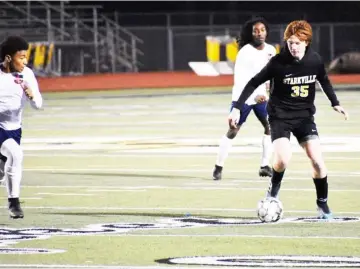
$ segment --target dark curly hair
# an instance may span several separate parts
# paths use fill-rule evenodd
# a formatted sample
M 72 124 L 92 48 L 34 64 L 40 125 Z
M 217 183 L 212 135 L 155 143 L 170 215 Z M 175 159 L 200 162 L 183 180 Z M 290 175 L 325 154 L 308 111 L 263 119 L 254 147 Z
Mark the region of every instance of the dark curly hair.
M 9 36 L 1 43 L 0 48 L 0 57 L 2 61 L 4 60 L 6 55 L 8 55 L 13 56 L 16 52 L 24 50 L 28 50 L 28 44 L 22 37 L 18 36 Z
M 238 42 L 240 48 L 253 41 L 253 36 L 252 34 L 253 30 L 253 26 L 257 23 L 263 23 L 266 29 L 267 33 L 269 32 L 269 26 L 267 21 L 262 17 L 255 17 L 245 22 L 242 28 L 241 32 L 240 37 L 237 38 L 237 42 Z

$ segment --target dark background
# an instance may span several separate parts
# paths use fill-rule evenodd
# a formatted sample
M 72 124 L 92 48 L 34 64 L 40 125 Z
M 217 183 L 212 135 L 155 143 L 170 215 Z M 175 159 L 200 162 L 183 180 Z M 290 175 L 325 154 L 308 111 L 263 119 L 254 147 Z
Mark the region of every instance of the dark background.
M 354 1 L 273 1 L 180 1 L 95 1 L 91 1 L 91 4 L 98 4 L 103 6 L 104 11 L 110 12 L 116 10 L 122 13 L 130 13 L 134 12 L 139 13 L 174 12 L 207 11 L 222 11 L 227 12 L 238 11 L 265 12 L 263 11 L 274 12 L 289 12 L 293 13 L 298 12 L 307 14 L 309 20 L 316 22 L 327 21 L 348 22 L 355 21 L 360 22 L 360 2 Z M 85 2 L 69 1 L 68 5 L 85 4 Z
M 242 24 L 252 16 L 257 15 L 265 17 L 272 26 L 267 41 L 272 44 L 281 44 L 282 34 L 287 24 L 292 20 L 305 19 L 313 24 L 314 36 L 313 48 L 320 53 L 327 64 L 335 57 L 350 51 L 360 51 L 360 25 L 355 25 L 351 23 L 360 23 L 360 2 L 350 1 L 309 1 L 303 2 L 295 1 L 153 1 L 69 1 L 67 5 L 80 5 L 89 4 L 102 6 L 101 12 L 112 18 L 115 10 L 117 14 L 117 21 L 121 26 L 125 27 L 145 42 L 137 46 L 145 54 L 138 57 L 142 64 L 139 71 L 189 70 L 188 61 L 206 61 L 205 36 L 209 34 L 223 34 L 226 28 L 231 35 L 238 35 Z M 209 20 L 209 12 L 216 13 L 210 27 Z M 170 22 L 165 13 L 181 13 L 176 15 L 171 15 Z M 331 34 L 330 23 L 337 23 L 332 29 L 334 34 Z M 346 25 L 340 25 L 339 23 L 350 23 Z M 169 39 L 173 41 L 169 45 Z

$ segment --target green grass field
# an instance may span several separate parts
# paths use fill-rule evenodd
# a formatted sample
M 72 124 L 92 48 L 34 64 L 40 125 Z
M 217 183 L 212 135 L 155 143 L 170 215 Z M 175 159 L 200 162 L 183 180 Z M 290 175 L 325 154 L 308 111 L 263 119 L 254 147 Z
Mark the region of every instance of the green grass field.
M 257 176 L 261 154 L 262 128 L 252 113 L 236 140 L 224 167 L 223 180 L 216 182 L 211 179 L 219 140 L 227 129 L 227 118 L 231 97 L 229 89 L 168 89 L 155 91 L 147 90 L 45 94 L 44 111 L 26 110 L 24 117 L 23 149 L 25 155 L 21 197 L 25 218 L 21 220 L 8 219 L 6 190 L 2 188 L 3 205 L 0 209 L 0 268 L 180 268 L 211 268 L 220 265 L 257 268 L 267 266 L 271 268 L 280 266 L 274 259 L 279 258 L 283 267 L 360 268 L 360 167 L 360 127 L 358 91 L 337 92 L 342 105 L 350 113 L 350 121 L 344 121 L 342 116 L 333 111 L 326 97 L 318 92 L 316 119 L 329 172 L 329 202 L 337 221 L 329 222 L 313 222 L 316 215 L 315 194 L 309 162 L 293 138 L 293 157 L 284 179 L 280 196 L 285 209 L 284 219 L 277 224 L 260 224 L 256 216 L 257 202 L 264 197 L 269 181 Z M 304 256 L 312 256 L 307 264 Z M 287 255 L 296 255 L 289 258 L 286 266 Z M 343 260 L 339 257 L 354 257 Z

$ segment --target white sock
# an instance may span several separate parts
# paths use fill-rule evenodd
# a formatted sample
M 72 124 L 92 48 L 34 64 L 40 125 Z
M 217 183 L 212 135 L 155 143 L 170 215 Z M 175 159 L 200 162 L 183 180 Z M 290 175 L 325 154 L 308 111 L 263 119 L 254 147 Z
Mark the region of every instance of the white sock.
M 22 175 L 22 168 L 23 154 L 22 150 L 18 144 L 12 139 L 6 139 L 1 146 L 0 150 L 2 155 L 7 157 L 7 161 L 6 161 L 4 170 L 6 174 L 5 178 L 7 191 L 8 193 L 8 198 L 18 198 L 20 193 L 20 186 Z
M 216 165 L 223 167 L 226 159 L 228 156 L 229 151 L 232 145 L 232 139 L 229 139 L 225 134 L 221 139 L 220 141 L 219 148 L 216 161 Z
M 264 135 L 262 141 L 262 147 L 263 147 L 261 163 L 261 167 L 265 166 L 269 166 L 270 160 L 272 153 L 272 147 L 271 136 L 269 135 Z
M 20 185 L 22 177 L 22 171 L 21 167 L 10 167 L 7 169 L 6 186 L 8 194 L 8 198 L 19 198 L 20 192 Z

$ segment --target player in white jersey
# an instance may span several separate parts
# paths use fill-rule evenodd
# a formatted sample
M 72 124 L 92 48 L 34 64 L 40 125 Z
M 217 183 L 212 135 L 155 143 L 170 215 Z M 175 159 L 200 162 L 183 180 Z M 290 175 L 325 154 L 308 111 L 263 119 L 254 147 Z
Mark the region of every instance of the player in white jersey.
M 31 69 L 26 67 L 27 61 L 26 55 L 28 48 L 28 44 L 23 38 L 15 36 L 9 36 L 1 45 L 1 57 L 2 63 L 0 67 L 0 160 L 0 174 L 1 180 L 5 181 L 8 197 L 8 205 L 9 213 L 11 218 L 23 218 L 24 215 L 20 205 L 19 197 L 20 193 L 20 185 L 22 177 L 22 168 L 23 152 L 20 146 L 22 131 L 22 114 L 26 102 L 30 102 L 31 106 L 36 109 L 41 109 L 43 100 L 39 90 L 37 81 Z
M 265 42 L 269 29 L 267 22 L 262 18 L 255 18 L 246 22 L 243 27 L 239 41 L 241 50 L 237 54 L 234 71 L 234 83 L 232 91 L 232 102 L 230 112 L 233 108 L 233 105 L 238 99 L 243 89 L 249 80 L 261 70 L 276 53 L 274 46 L 270 45 Z M 272 170 L 269 165 L 270 158 L 272 153 L 269 124 L 267 117 L 266 105 L 268 96 L 267 91 L 270 86 L 268 81 L 258 87 L 254 92 L 247 100 L 243 107 L 241 117 L 236 128 L 230 128 L 227 132 L 221 139 L 215 165 L 213 172 L 213 180 L 220 180 L 222 177 L 222 169 L 231 147 L 232 141 L 236 136 L 240 128 L 245 122 L 252 109 L 264 128 L 264 134 L 262 142 L 263 151 L 259 174 L 262 177 L 267 176 L 272 177 Z

